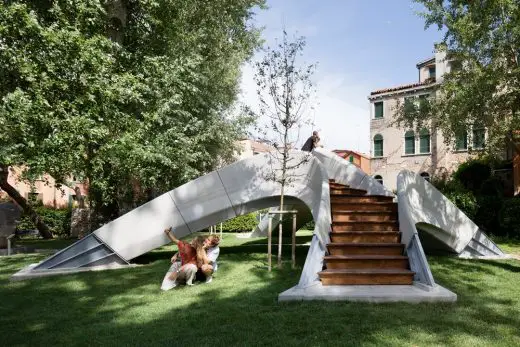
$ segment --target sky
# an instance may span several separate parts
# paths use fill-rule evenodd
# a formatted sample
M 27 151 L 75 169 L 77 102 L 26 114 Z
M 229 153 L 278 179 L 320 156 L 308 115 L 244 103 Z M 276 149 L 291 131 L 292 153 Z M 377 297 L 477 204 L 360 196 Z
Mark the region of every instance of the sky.
M 290 34 L 306 37 L 307 44 L 300 62 L 306 65 L 317 62 L 318 66 L 314 78 L 317 88 L 317 104 L 315 112 L 309 114 L 310 119 L 316 124 L 314 129 L 319 130 L 322 143 L 328 149 L 347 149 L 370 153 L 369 116 L 369 102 L 367 98 L 371 91 L 403 84 L 414 83 L 418 81 L 417 63 L 432 56 L 434 43 L 442 40 L 442 34 L 435 28 L 424 29 L 424 20 L 415 13 L 421 9 L 419 5 L 409 0 L 268 0 L 268 9 L 258 11 L 253 23 L 264 28 L 262 35 L 267 45 L 271 45 L 280 37 L 284 26 Z M 242 68 L 241 101 L 254 109 L 258 103 L 252 62 Z M 307 128 L 297 143 L 299 148 L 313 129 Z M 260 51 L 253 57 L 253 62 L 263 55 Z

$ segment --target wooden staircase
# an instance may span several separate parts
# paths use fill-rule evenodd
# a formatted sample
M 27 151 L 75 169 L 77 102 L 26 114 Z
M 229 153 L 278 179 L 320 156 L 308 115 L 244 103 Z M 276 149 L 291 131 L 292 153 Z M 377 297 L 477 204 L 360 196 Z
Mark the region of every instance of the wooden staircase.
M 364 190 L 353 189 L 330 180 L 330 190 L 332 221 L 331 243 L 327 245 L 329 253 L 324 259 L 325 269 L 319 273 L 322 285 L 411 285 L 414 273 L 409 270 L 409 258 L 403 255 L 404 245 L 400 243 L 401 239 L 398 222 L 397 206 L 392 197 L 382 196 L 368 196 Z

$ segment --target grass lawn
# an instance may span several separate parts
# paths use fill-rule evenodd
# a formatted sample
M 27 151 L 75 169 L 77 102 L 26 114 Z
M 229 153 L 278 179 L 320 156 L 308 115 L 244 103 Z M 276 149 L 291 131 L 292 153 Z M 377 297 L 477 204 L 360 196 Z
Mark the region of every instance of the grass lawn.
M 520 256 L 520 239 L 513 239 L 495 238 L 494 241 L 504 252 L 517 256 Z
M 8 282 L 9 276 L 23 266 L 41 260 L 44 255 L 19 255 L 0 258 L 0 335 L 4 346 L 119 345 L 243 346 L 256 345 L 343 346 L 347 345 L 380 346 L 422 346 L 426 345 L 459 346 L 520 346 L 520 262 L 516 260 L 488 261 L 463 260 L 447 257 L 430 257 L 429 261 L 437 282 L 458 294 L 457 304 L 378 304 L 331 302 L 277 303 L 277 295 L 297 283 L 308 247 L 303 244 L 311 240 L 308 234 L 299 237 L 298 257 L 299 268 L 293 272 L 288 261 L 282 270 L 266 271 L 265 239 L 239 239 L 227 233 L 222 244 L 219 270 L 212 283 L 174 289 L 168 292 L 160 292 L 159 287 L 173 250 L 172 246 L 163 247 L 135 260 L 143 266 L 131 269 L 85 273 L 62 277 L 52 277 L 19 282 Z M 290 246 L 284 246 L 285 259 L 290 260 Z M 520 243 L 508 248 L 520 254 Z

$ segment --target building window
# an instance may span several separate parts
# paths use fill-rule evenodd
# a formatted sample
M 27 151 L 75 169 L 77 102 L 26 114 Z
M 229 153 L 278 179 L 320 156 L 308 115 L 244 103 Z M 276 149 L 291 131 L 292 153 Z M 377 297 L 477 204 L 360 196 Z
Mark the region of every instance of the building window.
M 383 105 L 383 101 L 374 103 L 374 109 L 375 113 L 374 118 L 377 119 L 383 118 L 384 114 Z
M 382 135 L 378 134 L 376 135 L 375 135 L 373 139 L 374 145 L 374 157 L 382 157 L 383 155 L 383 139 Z
M 426 153 L 430 153 L 430 134 L 428 130 L 424 128 L 420 131 L 420 150 L 419 148 L 420 153 L 424 154 Z
M 478 129 L 473 129 L 473 136 L 472 141 L 473 145 L 473 149 L 483 149 L 485 145 L 485 129 L 481 128 L 476 128 Z
M 464 130 L 463 132 L 456 134 L 455 145 L 455 150 L 460 151 L 467 150 L 468 146 L 468 142 L 467 131 Z
M 412 96 L 410 97 L 404 97 L 404 111 L 407 113 L 411 113 L 416 111 L 416 97 Z
M 448 64 L 450 65 L 451 72 L 455 72 L 463 70 L 462 69 L 462 65 L 460 61 L 452 61 Z
M 354 162 L 354 157 L 355 156 L 351 155 L 349 157 L 349 162 L 352 163 Z
M 426 180 L 426 181 L 431 182 L 431 180 L 430 176 L 427 172 L 423 172 L 419 175 Z
M 414 131 L 410 130 L 405 133 L 405 154 L 415 154 L 415 136 Z
M 404 102 L 405 106 L 408 105 L 408 106 L 416 104 L 415 103 L 415 97 L 413 96 L 409 96 L 411 97 L 404 97 Z
M 427 112 L 430 105 L 429 102 L 430 95 L 428 94 L 420 94 L 418 98 L 418 106 L 420 111 L 423 112 Z
M 383 184 L 383 179 L 381 175 L 378 175 L 374 176 L 374 179 L 380 183 L 382 186 Z
M 436 68 L 435 66 L 431 66 L 428 68 L 429 78 L 434 79 L 435 79 L 436 75 Z

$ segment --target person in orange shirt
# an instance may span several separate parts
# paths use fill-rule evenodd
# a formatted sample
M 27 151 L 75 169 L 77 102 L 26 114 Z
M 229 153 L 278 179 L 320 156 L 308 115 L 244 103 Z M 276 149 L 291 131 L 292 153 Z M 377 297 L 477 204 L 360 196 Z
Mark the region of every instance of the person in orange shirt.
M 171 232 L 172 228 L 171 227 L 164 230 L 169 239 L 177 245 L 179 252 L 171 258 L 172 265 L 163 280 L 161 287 L 162 290 L 168 290 L 173 288 L 180 283 L 185 283 L 190 286 L 192 285 L 197 271 L 197 255 L 196 248 L 191 244 L 177 239 Z M 180 264 L 178 264 L 178 256 L 180 256 Z

